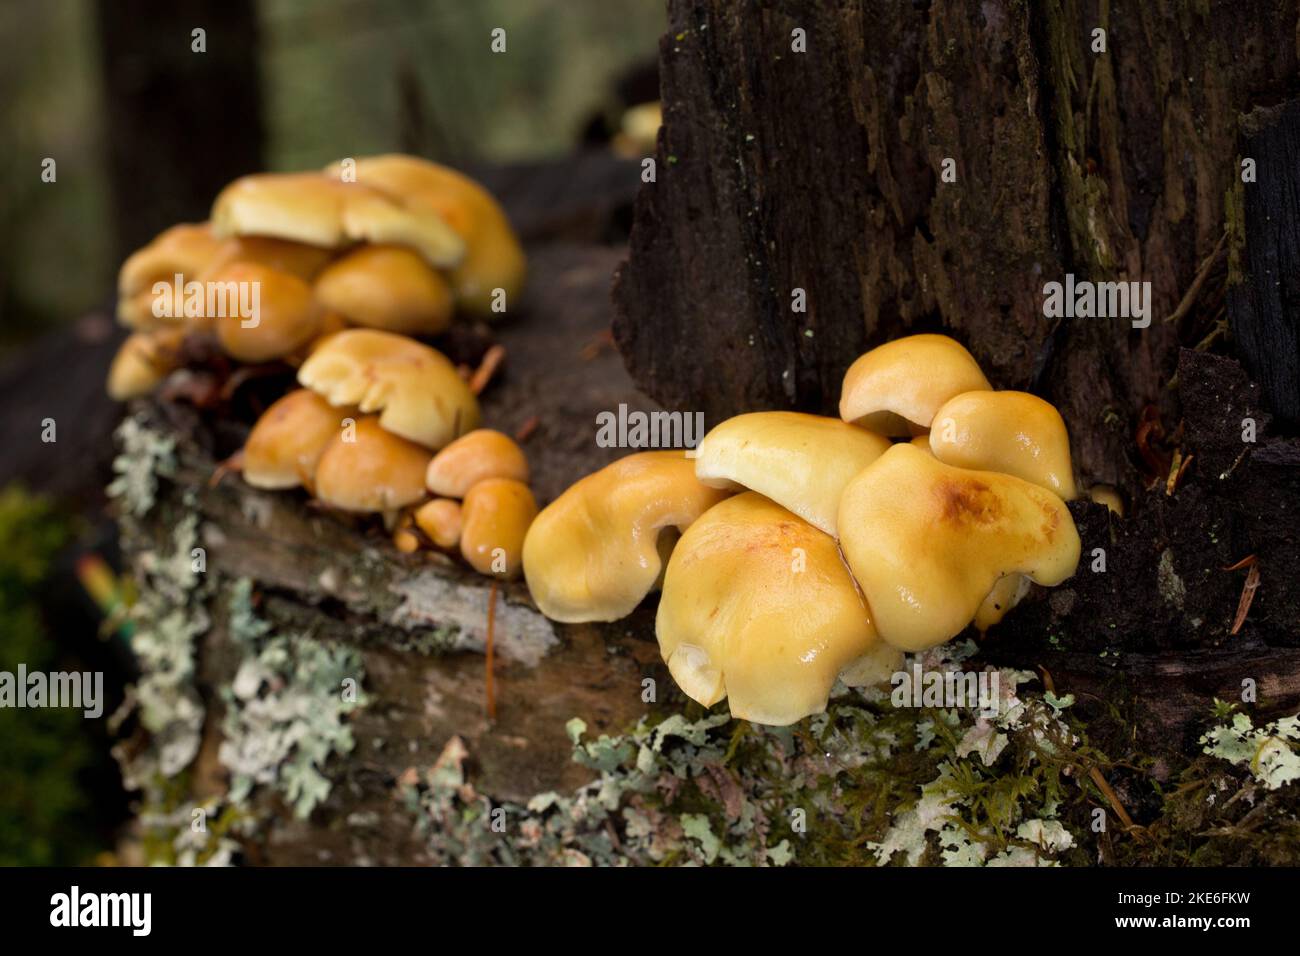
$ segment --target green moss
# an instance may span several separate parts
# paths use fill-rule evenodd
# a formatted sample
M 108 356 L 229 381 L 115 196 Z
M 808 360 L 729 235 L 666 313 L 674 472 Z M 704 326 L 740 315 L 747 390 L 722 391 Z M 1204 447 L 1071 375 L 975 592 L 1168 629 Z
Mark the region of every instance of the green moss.
M 77 779 L 92 760 L 81 712 L 56 708 L 22 709 L 4 708 L 0 710 L 0 764 L 5 782 L 0 787 L 0 865 L 42 866 L 83 864 L 93 851 L 94 839 L 82 822 L 87 802 Z M 0 491 L 0 670 L 14 672 L 21 663 L 33 672 L 59 669 L 55 645 L 43 624 L 34 591 L 48 575 L 54 558 L 70 536 L 69 523 L 47 503 L 12 484 Z

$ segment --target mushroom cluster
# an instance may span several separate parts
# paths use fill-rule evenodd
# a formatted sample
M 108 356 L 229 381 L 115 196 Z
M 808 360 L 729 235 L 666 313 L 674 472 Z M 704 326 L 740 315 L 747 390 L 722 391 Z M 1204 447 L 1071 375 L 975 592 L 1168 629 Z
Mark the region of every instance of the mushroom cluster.
M 480 405 L 463 369 L 420 338 L 440 335 L 460 316 L 491 319 L 520 292 L 526 268 L 522 249 L 502 209 L 481 185 L 446 167 L 411 156 L 390 155 L 340 161 L 319 172 L 251 174 L 227 186 L 214 201 L 209 222 L 173 226 L 127 259 L 120 272 L 118 318 L 133 330 L 112 363 L 106 388 L 119 401 L 148 393 L 183 363 L 188 352 L 214 349 L 236 365 L 295 369 L 299 388 L 282 395 L 258 418 L 234 463 L 251 486 L 267 489 L 304 488 L 322 505 L 345 512 L 382 515 L 400 550 L 458 550 L 477 571 L 503 577 L 519 574 L 524 531 L 536 513 L 524 453 L 509 436 L 480 427 Z
M 982 631 L 998 621 L 1036 584 L 1052 587 L 1074 574 L 1080 554 L 1080 539 L 1065 501 L 1077 497 L 1067 431 L 1056 408 L 1029 393 L 993 390 L 969 351 L 945 335 L 913 335 L 883 345 L 857 358 L 844 377 L 839 419 L 792 412 L 755 412 L 725 420 L 706 435 L 692 459 L 684 452 L 635 453 L 577 482 L 538 515 L 523 544 L 524 573 L 533 598 L 546 616 L 568 622 L 615 620 L 630 613 L 653 588 L 662 588 L 655 624 L 660 651 L 675 681 L 689 697 L 707 706 L 727 698 L 733 716 L 783 726 L 824 710 L 836 680 L 854 687 L 884 681 L 901 666 L 903 653 L 938 646 L 973 624 Z

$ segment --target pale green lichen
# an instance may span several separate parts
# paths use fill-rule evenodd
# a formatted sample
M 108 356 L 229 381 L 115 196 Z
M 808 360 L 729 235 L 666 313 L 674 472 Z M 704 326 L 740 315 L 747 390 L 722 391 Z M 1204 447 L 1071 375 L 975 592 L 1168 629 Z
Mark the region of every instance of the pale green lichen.
M 157 497 L 159 477 L 172 477 L 176 470 L 175 437 L 160 434 L 143 425 L 133 417 L 126 417 L 114 434 L 120 449 L 112 464 L 116 476 L 106 491 L 109 496 L 120 501 L 127 513 L 138 518 L 147 514 L 154 506 Z
M 1249 769 L 1255 780 L 1269 790 L 1275 790 L 1300 778 L 1300 715 L 1279 719 L 1256 728 L 1247 714 L 1237 712 L 1229 723 L 1213 727 L 1199 739 L 1205 753 Z
M 133 628 L 131 643 L 141 674 L 128 699 L 138 712 L 142 726 L 150 733 L 149 746 L 126 759 L 124 750 L 117 750 L 126 784 L 130 789 L 147 789 L 155 779 L 173 777 L 187 767 L 199 750 L 205 708 L 194 684 L 195 644 L 211 623 L 204 604 L 205 590 L 193 567 L 191 553 L 198 536 L 198 517 L 190 511 L 174 528 L 167 552 L 146 550 L 137 555 L 136 573 L 140 581 L 140 596 L 129 612 Z
M 229 623 L 233 642 L 245 649 L 244 657 L 231 684 L 221 690 L 226 709 L 219 759 L 232 773 L 229 799 L 237 805 L 243 803 L 257 786 L 269 787 L 283 796 L 303 819 L 330 794 L 331 784 L 324 771 L 331 757 L 351 752 L 355 743 L 346 717 L 368 701 L 360 689 L 364 676 L 360 654 L 353 648 L 319 641 L 302 634 L 278 635 L 252 611 L 252 583 L 244 579 L 231 587 Z
M 1059 767 L 1079 742 L 1064 716 L 1072 700 L 1024 696 L 1017 688 L 1034 678 L 1026 672 L 999 671 L 1001 710 L 989 719 L 964 709 L 900 709 L 892 706 L 888 693 L 837 688 L 828 711 L 788 728 L 763 728 L 725 715 L 645 717 L 627 733 L 588 738 L 586 722 L 574 717 L 566 726 L 575 761 L 598 774 L 592 782 L 570 794 L 542 793 L 525 802 L 496 804 L 478 791 L 464 769 L 468 753 L 460 738 L 452 738 L 436 766 L 423 774 L 411 769 L 399 789 L 427 834 L 433 859 L 447 864 L 772 865 L 835 862 L 870 864 L 935 862 L 950 865 L 1051 865 L 1076 842 L 1058 813 L 1064 801 Z M 973 649 L 968 643 L 925 655 L 925 668 L 957 668 Z M 907 778 L 931 781 L 908 793 Z

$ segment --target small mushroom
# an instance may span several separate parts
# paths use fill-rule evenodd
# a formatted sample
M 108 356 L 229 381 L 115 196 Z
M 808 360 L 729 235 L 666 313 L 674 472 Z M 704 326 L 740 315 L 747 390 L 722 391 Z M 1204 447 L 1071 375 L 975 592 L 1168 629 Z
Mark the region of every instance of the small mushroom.
M 1056 408 L 1039 397 L 1020 391 L 974 391 L 951 398 L 936 412 L 929 437 L 930 450 L 940 461 L 963 468 L 1003 472 L 1026 480 L 1052 491 L 1066 501 L 1077 497 L 1066 425 Z
M 148 394 L 171 372 L 179 366 L 179 352 L 185 333 L 181 327 L 169 328 L 165 327 L 150 331 L 138 331 L 131 334 L 123 342 L 111 363 L 106 386 L 109 397 L 115 401 L 124 401 Z
M 522 569 L 522 552 L 526 533 L 539 512 L 532 493 L 526 484 L 513 479 L 492 478 L 477 483 L 467 493 L 461 508 L 463 518 L 460 539 L 460 551 L 466 561 L 480 573 L 505 578 L 517 577 Z
M 437 547 L 449 550 L 458 547 L 461 538 L 463 523 L 462 505 L 457 501 L 447 498 L 436 498 L 421 505 L 414 513 L 415 524 Z
M 1079 561 L 1080 540 L 1069 510 L 1056 494 L 1016 477 L 995 472 L 966 470 L 945 464 L 908 443 L 895 444 L 847 485 L 837 518 L 841 544 L 851 570 L 862 589 L 881 637 L 892 645 L 912 652 L 935 646 L 958 634 L 972 619 L 1001 576 L 1019 572 L 1042 585 L 1056 585 L 1073 574 Z
M 410 511 L 403 511 L 399 517 L 395 528 L 392 533 L 392 539 L 395 549 L 404 554 L 412 554 L 420 549 L 421 542 L 419 537 L 413 530 L 414 521 Z
M 370 329 L 347 329 L 332 336 L 318 346 L 298 370 L 299 383 L 317 392 L 333 405 L 356 405 L 362 413 L 380 412 L 380 424 L 389 431 L 435 451 L 479 425 L 479 404 L 451 362 L 435 349 L 398 334 Z
M 449 267 L 460 261 L 465 251 L 464 243 L 433 209 L 410 209 L 384 193 L 357 182 L 346 182 L 317 173 L 268 173 L 245 176 L 225 187 L 214 202 L 210 219 L 217 236 L 253 235 L 268 236 L 334 249 L 360 242 L 392 243 L 411 247 L 435 267 Z
M 318 461 L 315 477 L 315 496 L 322 503 L 345 511 L 363 513 L 391 513 L 420 501 L 425 496 L 424 475 L 430 456 L 427 450 L 384 429 L 377 418 L 370 416 L 357 420 L 354 431 L 342 430 L 330 441 Z
M 533 599 L 546 617 L 568 623 L 617 620 L 630 614 L 655 585 L 663 565 L 658 539 L 667 528 L 686 529 L 706 510 L 728 495 L 724 490 L 708 488 L 695 477 L 694 463 L 680 451 L 654 451 L 631 454 L 576 482 L 536 516 L 522 549 L 524 571 Z
M 220 253 L 221 241 L 214 235 L 209 223 L 179 224 L 167 229 L 127 258 L 119 270 L 117 316 L 121 323 L 135 329 L 148 329 L 171 321 L 178 322 L 184 319 L 183 310 L 175 309 L 178 314 L 162 317 L 154 315 L 154 285 L 161 281 L 172 287 L 177 275 L 181 275 L 182 289 L 186 282 L 196 279 Z
M 314 289 L 319 301 L 354 325 L 413 335 L 434 335 L 445 331 L 451 322 L 452 296 L 446 280 L 411 249 L 390 245 L 367 245 L 350 252 L 328 266 L 316 279 Z
M 1018 572 L 1000 577 L 977 609 L 973 622 L 976 628 L 982 633 L 1000 622 L 1010 610 L 1017 606 L 1030 589 L 1031 580 Z
M 1091 501 L 1104 505 L 1114 514 L 1119 517 L 1123 517 L 1125 512 L 1123 498 L 1118 490 L 1112 486 L 1102 484 L 1093 486 L 1089 489 L 1088 494 Z
M 825 710 L 834 681 L 842 675 L 858 685 L 882 681 L 901 667 L 902 653 L 879 640 L 864 602 L 842 561 L 834 539 L 763 496 L 749 491 L 713 506 L 686 530 L 669 560 L 656 621 L 659 649 L 676 682 L 688 696 L 707 707 L 727 697 L 732 716 L 781 727 Z
M 990 390 L 990 385 L 969 352 L 953 339 L 943 335 L 919 334 L 888 342 L 860 356 L 850 367 L 844 377 L 840 402 L 840 418 L 884 435 L 905 437 L 930 427 L 935 413 L 946 401 L 964 392 Z
M 319 460 L 332 440 L 342 435 L 348 418 L 355 415 L 355 410 L 334 408 L 309 389 L 295 389 L 277 400 L 258 418 L 244 445 L 242 475 L 249 485 L 265 489 L 284 489 L 302 486 L 312 490 Z
M 453 169 L 416 157 L 390 154 L 356 160 L 356 181 L 385 193 L 414 211 L 432 211 L 465 241 L 465 257 L 450 269 L 449 278 L 459 305 L 469 311 L 488 318 L 495 317 L 495 290 L 502 289 L 508 306 L 522 289 L 526 266 L 523 250 L 503 210 L 490 193 L 478 183 Z M 327 167 L 327 174 L 339 176 L 339 163 Z
M 464 498 L 467 491 L 478 482 L 491 478 L 508 478 L 527 483 L 529 479 L 529 470 L 524 451 L 508 436 L 492 429 L 476 429 L 453 441 L 435 455 L 430 463 L 426 479 L 427 487 L 433 494 L 450 498 Z
M 890 447 L 890 440 L 840 420 L 795 412 L 774 411 L 744 414 L 728 419 L 709 431 L 696 452 L 696 476 L 710 487 L 731 488 L 743 487 L 760 493 L 830 535 L 836 534 L 836 516 L 843 489 L 852 478 Z
M 296 276 L 257 263 L 235 262 L 218 270 L 206 281 L 211 285 L 224 287 L 225 306 L 218 315 L 211 316 L 219 343 L 228 355 L 242 362 L 257 364 L 285 358 L 309 343 L 321 330 L 324 313 L 307 283 Z

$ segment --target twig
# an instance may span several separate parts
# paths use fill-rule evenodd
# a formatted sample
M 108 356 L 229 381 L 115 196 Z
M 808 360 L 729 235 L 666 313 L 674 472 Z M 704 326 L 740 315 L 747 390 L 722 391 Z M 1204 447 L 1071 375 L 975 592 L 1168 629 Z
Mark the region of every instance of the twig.
M 1094 766 L 1089 769 L 1089 776 L 1099 789 L 1119 818 L 1126 829 L 1135 829 L 1134 822 L 1125 809 L 1118 796 L 1105 779 L 1098 767 Z
M 1163 321 L 1167 324 L 1175 322 L 1185 316 L 1190 310 L 1199 295 L 1201 289 L 1209 275 L 1214 264 L 1223 250 L 1227 239 L 1226 231 L 1221 236 L 1213 251 L 1202 263 L 1197 274 L 1176 309 Z
M 540 425 L 540 419 L 538 415 L 532 415 L 522 423 L 516 431 L 515 436 L 516 441 L 521 444 L 525 443 L 534 433 Z
M 1245 621 L 1260 583 L 1260 572 L 1257 556 L 1252 554 L 1222 570 L 1227 571 L 1235 571 L 1245 568 L 1249 569 L 1239 601 L 1230 634 L 1235 635 L 1239 633 Z
M 475 371 L 469 381 L 469 387 L 475 395 L 481 394 L 487 386 L 504 360 L 506 353 L 504 346 L 496 343 L 487 350 L 479 366 Z

